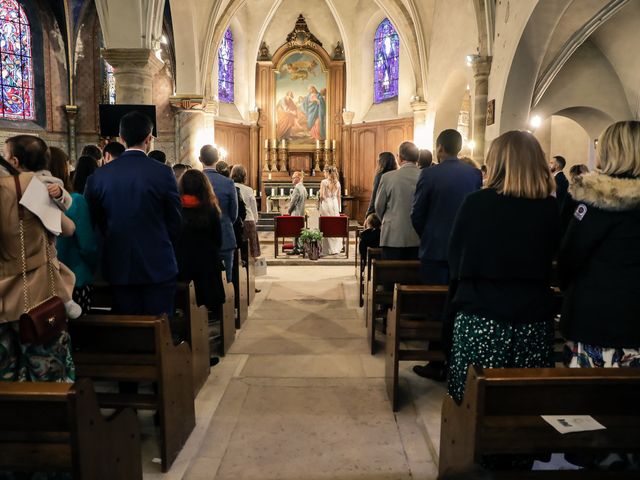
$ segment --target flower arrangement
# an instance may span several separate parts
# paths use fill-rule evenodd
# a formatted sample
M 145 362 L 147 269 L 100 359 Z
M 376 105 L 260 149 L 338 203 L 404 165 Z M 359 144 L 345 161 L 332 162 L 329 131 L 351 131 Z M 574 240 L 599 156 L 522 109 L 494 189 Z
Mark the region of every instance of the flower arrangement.
M 316 229 L 305 229 L 307 228 L 301 230 L 299 239 L 303 246 L 304 251 L 307 256 L 312 260 L 317 260 L 320 255 L 323 236 L 322 232 Z

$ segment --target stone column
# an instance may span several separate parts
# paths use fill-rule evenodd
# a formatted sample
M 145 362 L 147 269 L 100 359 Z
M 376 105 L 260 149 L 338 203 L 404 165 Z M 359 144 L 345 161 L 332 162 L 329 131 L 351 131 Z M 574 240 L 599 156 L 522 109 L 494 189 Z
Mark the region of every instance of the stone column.
M 472 64 L 474 76 L 473 122 L 472 131 L 472 138 L 474 142 L 473 159 L 480 164 L 484 164 L 486 117 L 488 94 L 488 80 L 491 67 L 492 57 L 488 56 L 478 56 L 473 59 Z
M 249 185 L 259 191 L 261 188 L 261 170 L 259 167 L 259 160 L 261 144 L 260 143 L 258 122 L 260 113 L 258 109 L 253 109 L 249 111 L 248 116 L 250 123 L 250 151 L 249 166 L 247 174 L 248 174 Z
M 75 166 L 77 153 L 76 140 L 76 119 L 78 111 L 78 105 L 65 105 L 64 109 L 66 117 L 68 124 L 68 153 L 71 161 Z
M 137 48 L 116 48 L 114 49 L 105 49 L 102 53 L 105 60 L 113 67 L 116 87 L 116 98 L 118 104 L 153 104 L 152 90 L 153 76 L 159 71 L 163 64 L 151 49 Z
M 429 145 L 430 143 L 427 139 L 428 132 L 426 127 L 427 121 L 427 113 L 428 103 L 418 96 L 414 96 L 410 104 L 414 114 L 414 143 L 415 143 L 422 148 L 425 145 Z
M 175 96 L 170 98 L 171 105 L 176 113 L 176 153 L 176 163 L 182 163 L 197 167 L 199 152 L 197 151 L 200 147 L 199 143 L 204 131 L 204 113 L 202 107 L 202 97 L 188 96 Z

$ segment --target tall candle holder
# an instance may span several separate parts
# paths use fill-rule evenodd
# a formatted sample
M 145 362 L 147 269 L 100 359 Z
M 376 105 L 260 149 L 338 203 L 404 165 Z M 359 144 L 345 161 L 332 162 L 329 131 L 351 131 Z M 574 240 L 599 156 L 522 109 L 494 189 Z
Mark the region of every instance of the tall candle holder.
M 278 164 L 277 166 L 278 160 L 278 153 L 277 148 L 273 147 L 270 151 L 270 171 L 278 171 Z
M 323 170 L 327 167 L 332 165 L 332 151 L 328 148 L 324 150 L 324 161 Z
M 314 173 L 320 171 L 321 149 L 320 151 L 319 142 L 317 142 L 314 157 L 314 164 L 313 169 Z
M 286 172 L 287 170 L 287 149 L 286 147 L 283 143 L 280 148 L 278 150 L 278 171 L 282 172 Z
M 270 171 L 270 152 L 269 147 L 268 140 L 265 140 L 265 145 L 264 149 L 265 153 L 264 156 L 264 160 L 263 171 L 268 172 Z

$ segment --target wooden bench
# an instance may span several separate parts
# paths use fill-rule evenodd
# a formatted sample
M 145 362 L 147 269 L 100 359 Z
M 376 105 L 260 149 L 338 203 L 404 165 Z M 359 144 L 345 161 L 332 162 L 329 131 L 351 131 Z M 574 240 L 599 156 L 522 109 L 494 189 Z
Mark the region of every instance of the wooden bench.
M 236 324 L 235 305 L 235 295 L 233 283 L 228 283 L 226 280 L 226 276 L 225 272 L 222 272 L 222 281 L 225 292 L 225 303 L 221 304 L 217 314 L 220 321 L 220 355 L 225 356 L 235 339 Z
M 416 285 L 421 283 L 420 264 L 419 260 L 386 260 L 372 259 L 370 280 L 367 285 L 365 318 L 367 329 L 367 336 L 371 354 L 375 354 L 377 349 L 376 338 L 376 327 L 380 328 L 386 318 L 386 313 L 393 301 L 393 287 L 395 283 L 410 285 Z
M 450 397 L 446 397 L 443 405 L 439 465 L 440 474 L 467 470 L 480 461 L 483 455 L 542 455 L 552 453 L 572 453 L 593 454 L 613 452 L 640 452 L 640 411 L 640 369 L 572 369 L 564 368 L 542 369 L 486 369 L 470 366 L 464 396 L 461 406 Z M 496 472 L 496 478 L 597 479 L 638 478 L 638 472 L 595 472 L 566 471 Z M 589 415 L 607 428 L 603 430 L 561 434 L 540 417 L 542 415 Z
M 4 470 L 24 472 L 70 472 L 76 480 L 142 479 L 141 440 L 135 413 L 130 409 L 123 409 L 107 419 L 101 415 L 91 381 L 84 379 L 72 384 L 66 383 L 0 382 L 0 471 Z
M 198 307 L 196 301 L 195 290 L 193 283 L 177 282 L 174 306 L 175 311 L 180 311 L 184 317 L 174 315 L 170 320 L 170 328 L 173 335 L 179 339 L 187 341 L 191 349 L 193 374 L 194 395 L 197 395 L 210 373 L 210 351 L 208 339 L 208 314 L 205 306 Z M 96 314 L 103 313 L 109 313 L 112 309 L 112 300 L 111 285 L 104 283 L 96 283 L 92 290 L 92 304 L 91 311 Z
M 256 285 L 255 281 L 256 277 L 255 272 L 255 259 L 249 255 L 246 264 L 247 277 L 248 303 L 250 306 L 254 301 L 256 293 Z
M 88 315 L 70 322 L 69 330 L 74 348 L 73 356 L 78 378 L 89 378 L 94 381 L 127 382 L 137 383 L 148 382 L 155 384 L 155 393 L 98 393 L 98 402 L 102 408 L 130 407 L 145 410 L 154 410 L 158 412 L 160 432 L 160 453 L 163 471 L 167 471 L 177 456 L 195 426 L 195 418 L 192 358 L 189 346 L 186 342 L 174 345 L 166 316 L 158 317 L 144 316 Z
M 239 330 L 248 318 L 248 277 L 246 268 L 244 267 L 240 249 L 236 249 L 234 256 L 233 275 L 233 284 L 234 288 L 236 316 L 235 317 L 235 328 Z
M 361 308 L 365 305 L 365 293 L 367 284 L 370 279 L 371 267 L 371 263 L 373 259 L 381 259 L 382 252 L 381 248 L 368 247 L 367 250 L 366 264 L 364 269 L 358 264 L 359 278 L 359 302 Z M 366 316 L 366 309 L 365 314 Z
M 176 332 L 189 343 L 191 349 L 193 374 L 194 396 L 196 396 L 210 375 L 210 350 L 208 338 L 208 312 L 205 306 L 198 307 L 196 300 L 195 290 L 193 282 L 188 283 L 178 282 L 176 290 L 175 301 L 176 310 L 180 310 L 183 314 L 182 321 L 176 314 L 171 322 L 171 328 L 174 333 Z
M 446 302 L 448 287 L 444 286 L 402 285 L 396 284 L 393 299 L 393 305 L 387 316 L 387 336 L 385 346 L 385 380 L 388 394 L 394 412 L 398 410 L 398 391 L 399 361 L 445 361 L 446 356 L 442 348 L 442 315 Z M 403 342 L 407 340 L 422 344 L 421 346 L 405 346 Z

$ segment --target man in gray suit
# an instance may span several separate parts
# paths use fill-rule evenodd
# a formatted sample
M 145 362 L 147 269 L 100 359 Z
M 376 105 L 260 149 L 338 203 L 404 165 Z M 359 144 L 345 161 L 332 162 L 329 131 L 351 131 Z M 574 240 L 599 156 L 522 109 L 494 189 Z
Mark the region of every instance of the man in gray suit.
M 304 173 L 297 171 L 292 174 L 292 182 L 294 186 L 294 189 L 291 195 L 290 204 L 288 211 L 289 215 L 296 216 L 304 216 L 305 208 L 305 203 L 307 199 L 307 191 L 303 184 L 303 179 Z
M 418 250 L 420 243 L 420 239 L 412 226 L 410 217 L 414 194 L 420 171 L 416 164 L 419 157 L 419 151 L 416 145 L 411 142 L 403 142 L 399 148 L 399 169 L 385 173 L 381 178 L 375 202 L 375 210 L 382 221 L 380 244 L 382 248 L 382 258 L 393 260 L 413 260 L 418 259 Z

